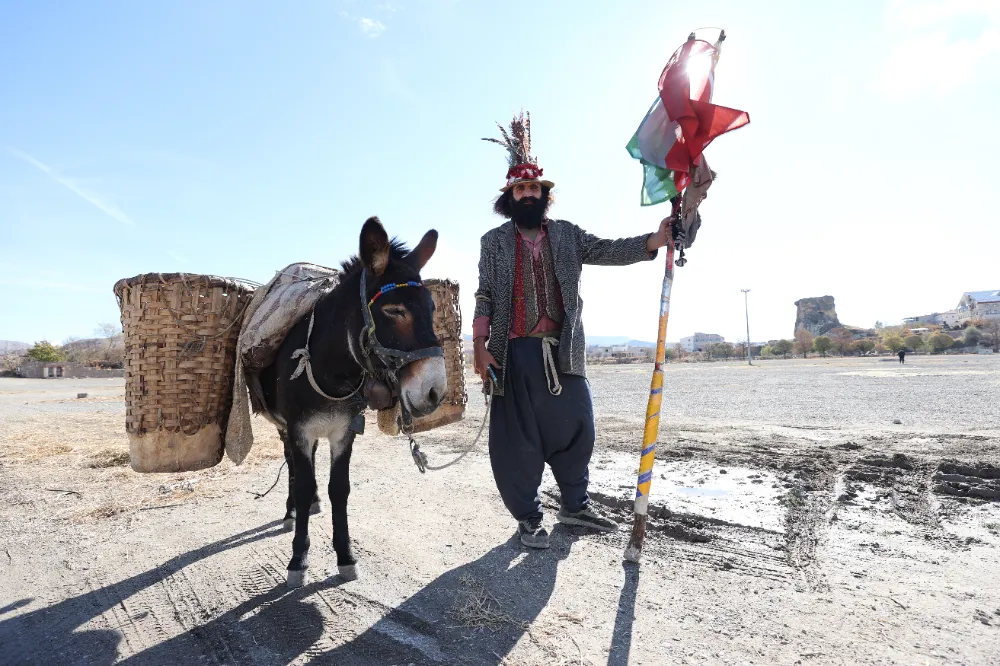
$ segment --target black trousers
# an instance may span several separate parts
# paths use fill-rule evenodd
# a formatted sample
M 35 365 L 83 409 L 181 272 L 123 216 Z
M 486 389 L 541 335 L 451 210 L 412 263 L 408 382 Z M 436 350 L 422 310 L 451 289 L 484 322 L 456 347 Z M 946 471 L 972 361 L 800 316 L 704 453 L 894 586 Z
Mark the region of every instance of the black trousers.
M 503 502 L 514 518 L 520 521 L 541 518 L 541 502 L 538 494 L 545 463 L 549 464 L 560 490 L 563 508 L 571 513 L 588 506 L 589 463 L 594 449 L 596 434 L 591 394 L 587 378 L 560 373 L 559 378 L 563 388 L 560 396 L 553 396 L 548 389 L 542 358 L 542 343 L 540 338 L 518 338 L 510 340 L 505 375 L 504 395 L 493 399 L 490 416 L 489 449 L 494 477 Z

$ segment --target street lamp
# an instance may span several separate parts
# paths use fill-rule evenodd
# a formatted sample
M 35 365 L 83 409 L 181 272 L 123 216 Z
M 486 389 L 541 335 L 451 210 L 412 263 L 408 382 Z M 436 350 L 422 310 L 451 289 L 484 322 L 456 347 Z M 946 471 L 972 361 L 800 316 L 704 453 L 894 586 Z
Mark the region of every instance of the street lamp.
M 748 305 L 748 297 L 747 295 L 750 289 L 740 289 L 744 293 L 745 301 L 745 308 L 747 332 L 747 353 L 748 365 L 752 365 L 751 345 L 750 338 L 749 328 Z

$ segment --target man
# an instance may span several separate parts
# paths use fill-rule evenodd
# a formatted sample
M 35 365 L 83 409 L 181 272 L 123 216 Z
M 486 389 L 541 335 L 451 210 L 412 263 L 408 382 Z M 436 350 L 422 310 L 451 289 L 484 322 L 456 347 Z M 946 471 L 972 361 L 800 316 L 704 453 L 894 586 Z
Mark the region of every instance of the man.
M 905 361 L 905 355 L 906 353 L 904 349 L 900 349 L 898 353 L 899 363 L 904 365 Z
M 548 218 L 553 183 L 542 179 L 543 171 L 530 155 L 530 118 L 512 120 L 509 133 L 501 127 L 505 141 L 488 138 L 509 150 L 507 181 L 493 211 L 509 220 L 482 236 L 474 324 L 474 361 L 477 373 L 486 383 L 495 380 L 490 418 L 489 449 L 495 481 L 504 504 L 517 521 L 521 543 L 532 548 L 548 548 L 549 536 L 543 525 L 538 491 L 546 462 L 550 467 L 561 492 L 560 522 L 606 532 L 616 530 L 619 525 L 598 513 L 588 497 L 589 465 L 596 437 L 592 400 L 586 374 L 586 341 L 581 320 L 582 303 L 578 293 L 582 264 L 622 266 L 653 259 L 666 242 L 669 218 L 652 234 L 616 240 L 599 239 L 567 221 Z

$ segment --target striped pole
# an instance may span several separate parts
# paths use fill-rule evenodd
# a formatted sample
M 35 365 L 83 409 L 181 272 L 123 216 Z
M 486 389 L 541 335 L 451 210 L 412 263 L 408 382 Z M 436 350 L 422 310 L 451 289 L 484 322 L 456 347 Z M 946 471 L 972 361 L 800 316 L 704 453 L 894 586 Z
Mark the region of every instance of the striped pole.
M 624 555 L 626 561 L 639 562 L 646 529 L 647 513 L 659 426 L 663 387 L 663 374 L 662 365 L 665 361 L 665 348 L 671 289 L 673 280 L 674 258 L 675 248 L 672 233 L 668 233 L 666 267 L 662 287 L 655 364 L 649 395 L 634 506 L 634 521 L 631 536 Z M 675 217 L 679 215 L 679 202 L 676 202 L 673 213 Z

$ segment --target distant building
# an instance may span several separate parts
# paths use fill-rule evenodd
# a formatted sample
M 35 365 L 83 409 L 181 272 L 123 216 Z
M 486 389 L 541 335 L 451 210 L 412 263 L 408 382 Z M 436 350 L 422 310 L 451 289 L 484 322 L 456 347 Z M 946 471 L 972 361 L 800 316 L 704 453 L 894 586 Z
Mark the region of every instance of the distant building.
M 17 375 L 23 378 L 109 378 L 124 376 L 124 369 L 97 368 L 70 362 L 55 362 L 23 361 L 17 369 Z
M 653 362 L 655 358 L 655 348 L 646 346 L 626 345 L 618 345 L 604 346 L 596 345 L 587 348 L 588 360 L 592 362 L 605 363 L 630 363 Z
M 683 349 L 688 352 L 698 352 L 703 351 L 705 346 L 709 344 L 724 342 L 725 340 L 723 336 L 716 334 L 697 332 L 694 335 L 681 338 L 680 343 Z
M 1000 290 L 965 292 L 956 308 L 961 322 L 967 321 L 971 319 L 1000 319 Z

